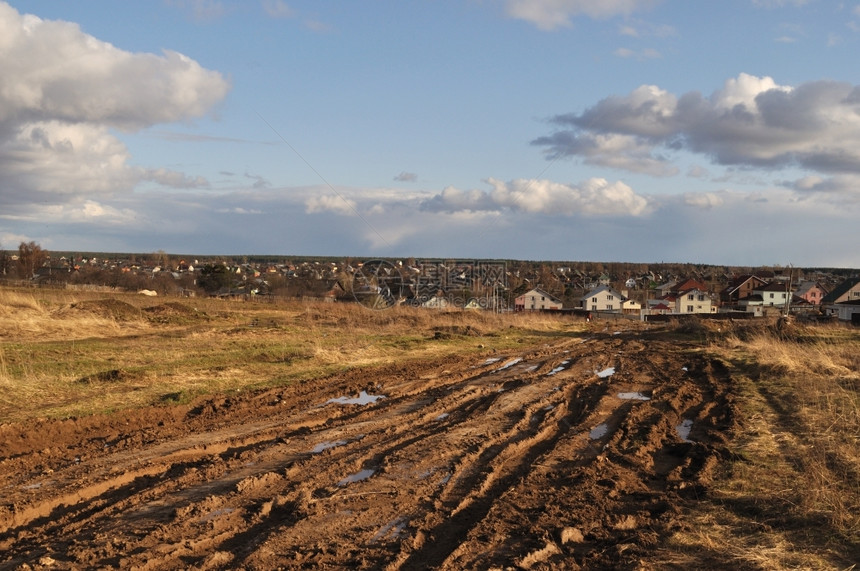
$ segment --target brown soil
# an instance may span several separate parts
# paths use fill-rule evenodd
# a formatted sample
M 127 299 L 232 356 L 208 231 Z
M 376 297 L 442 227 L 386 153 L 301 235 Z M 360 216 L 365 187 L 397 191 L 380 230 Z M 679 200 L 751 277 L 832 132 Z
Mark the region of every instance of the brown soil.
M 722 365 L 682 346 L 631 332 L 583 339 L 564 338 L 522 353 L 357 371 L 265 392 L 224 396 L 181 406 L 154 407 L 117 415 L 0 426 L 0 569 L 50 568 L 223 569 L 328 568 L 407 569 L 507 569 L 640 568 L 671 534 L 685 526 L 683 511 L 706 495 L 716 467 L 727 455 L 725 443 L 735 420 L 731 377 Z M 359 397 L 361 391 L 386 397 L 369 404 L 342 404 L 328 399 Z M 651 400 L 622 399 L 619 393 L 637 393 Z M 692 420 L 689 435 L 677 428 Z

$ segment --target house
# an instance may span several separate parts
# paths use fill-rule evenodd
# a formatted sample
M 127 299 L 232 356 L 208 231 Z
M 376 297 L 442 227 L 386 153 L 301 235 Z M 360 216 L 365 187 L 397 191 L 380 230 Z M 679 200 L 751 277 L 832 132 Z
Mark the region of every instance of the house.
M 790 293 L 786 283 L 774 282 L 762 286 L 754 288 L 753 295 L 760 295 L 763 307 L 774 306 L 784 308 L 789 300 Z
M 827 304 L 824 308 L 827 315 L 836 316 L 837 319 L 841 321 L 849 321 L 853 323 L 860 321 L 860 300 L 853 300 L 851 301 L 845 301 L 831 304 Z
M 823 305 L 841 303 L 847 301 L 851 301 L 860 300 L 860 277 L 853 277 L 845 280 L 822 298 L 820 303 Z
M 707 291 L 698 288 L 694 288 L 683 292 L 674 297 L 674 313 L 679 314 L 692 314 L 713 313 L 714 309 L 711 298 Z
M 818 305 L 827 293 L 827 291 L 817 282 L 811 281 L 807 281 L 800 284 L 794 293 L 794 295 L 813 305 Z
M 589 311 L 615 311 L 617 312 L 622 310 L 622 303 L 626 300 L 621 293 L 607 285 L 601 285 L 584 296 L 580 300 L 581 307 Z
M 515 298 L 514 307 L 516 312 L 517 311 L 561 310 L 563 305 L 562 301 L 545 291 L 539 288 L 534 288 Z
M 725 305 L 736 305 L 738 301 L 752 295 L 757 287 L 761 287 L 767 285 L 767 281 L 757 276 L 749 274 L 734 277 L 720 293 L 720 302 Z
M 674 289 L 677 283 L 677 282 L 673 280 L 662 284 L 655 287 L 656 295 L 661 298 L 666 296 L 670 294 Z
M 841 321 L 854 321 L 858 319 L 856 316 L 860 313 L 860 277 L 854 277 L 845 280 L 830 292 L 823 297 L 820 304 L 823 311 L 828 315 L 834 315 Z
M 624 314 L 640 315 L 642 307 L 640 303 L 634 300 L 630 299 L 625 299 L 622 303 L 621 307 Z
M 649 300 L 657 303 L 649 305 L 648 310 L 649 315 L 667 315 L 672 313 L 673 309 L 663 302 L 659 300 Z

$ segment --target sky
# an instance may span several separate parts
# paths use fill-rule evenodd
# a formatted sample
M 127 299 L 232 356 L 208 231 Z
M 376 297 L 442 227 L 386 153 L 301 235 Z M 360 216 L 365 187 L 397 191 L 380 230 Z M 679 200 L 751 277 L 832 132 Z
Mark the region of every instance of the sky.
M 10 250 L 31 239 L 50 251 L 259 255 L 551 260 L 860 267 L 860 0 L 727 0 L 716 2 L 677 0 L 380 0 L 372 2 L 322 2 L 307 0 L 26 0 L 0 1 L 0 248 Z

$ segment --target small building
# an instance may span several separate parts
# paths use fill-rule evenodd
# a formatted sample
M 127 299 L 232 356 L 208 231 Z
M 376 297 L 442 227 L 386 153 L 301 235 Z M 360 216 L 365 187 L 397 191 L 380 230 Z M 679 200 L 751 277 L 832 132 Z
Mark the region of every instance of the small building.
M 853 277 L 845 280 L 831 291 L 824 296 L 821 300 L 821 304 L 836 304 L 848 301 L 860 300 L 860 277 Z
M 818 282 L 808 281 L 800 284 L 793 295 L 804 300 L 812 305 L 818 305 L 827 293 L 827 292 Z
M 860 299 L 856 300 L 848 301 L 823 305 L 823 308 L 826 315 L 834 316 L 840 321 L 847 321 L 855 323 L 860 319 Z
M 590 311 L 613 311 L 618 312 L 622 311 L 622 305 L 626 298 L 619 292 L 609 286 L 601 285 L 591 291 L 580 299 L 580 306 L 584 309 Z
M 552 310 L 561 310 L 564 302 L 540 288 L 534 288 L 515 298 L 514 307 L 515 311 L 529 311 Z
M 679 314 L 708 314 L 713 313 L 715 309 L 710 296 L 707 292 L 697 288 L 694 288 L 679 294 L 674 298 L 674 313 Z
M 747 274 L 733 278 L 728 284 L 720 293 L 720 302 L 725 305 L 736 305 L 740 300 L 753 295 L 756 288 L 767 285 L 767 281 L 755 275 Z
M 754 295 L 761 295 L 762 305 L 766 307 L 773 306 L 784 308 L 788 302 L 791 294 L 786 283 L 777 282 L 773 282 L 763 286 L 759 286 L 754 289 Z

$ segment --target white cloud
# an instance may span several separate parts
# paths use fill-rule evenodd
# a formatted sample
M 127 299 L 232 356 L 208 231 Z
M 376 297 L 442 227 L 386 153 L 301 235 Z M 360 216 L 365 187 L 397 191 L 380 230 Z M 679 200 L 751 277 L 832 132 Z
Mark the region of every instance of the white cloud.
M 78 198 L 129 191 L 142 179 L 185 188 L 206 185 L 205 180 L 162 169 L 143 169 L 129 166 L 129 151 L 110 129 L 133 131 L 156 124 L 202 116 L 226 95 L 230 85 L 221 74 L 203 68 L 195 61 L 177 52 L 166 51 L 161 55 L 126 52 L 84 33 L 77 24 L 61 21 L 49 21 L 19 13 L 5 2 L 0 2 L 0 185 L 4 190 L 0 202 L 5 207 L 13 204 L 73 201 Z
M 400 171 L 402 172 L 394 177 L 394 181 L 407 182 L 417 182 L 417 174 L 405 171 Z
M 572 17 L 583 15 L 596 19 L 603 19 L 618 16 L 627 16 L 635 12 L 650 8 L 659 2 L 658 0 L 507 0 L 506 7 L 507 14 L 514 18 L 530 22 L 540 29 L 549 30 L 570 26 Z
M 616 56 L 624 58 L 634 58 L 641 61 L 649 59 L 657 59 L 662 57 L 659 51 L 649 48 L 638 50 L 633 50 L 626 48 L 617 48 L 614 53 Z
M 647 211 L 648 201 L 622 182 L 611 183 L 601 178 L 593 178 L 576 185 L 564 184 L 542 179 L 517 179 L 506 183 L 489 177 L 486 182 L 493 188 L 488 192 L 478 190 L 462 191 L 451 186 L 421 204 L 423 210 L 436 212 L 487 211 L 509 210 L 519 212 L 557 216 L 639 216 Z
M 685 193 L 683 196 L 684 203 L 687 205 L 707 210 L 716 207 L 721 206 L 724 202 L 722 197 L 716 193 L 710 192 L 704 192 L 700 193 Z
M 771 78 L 742 74 L 729 80 L 708 98 L 695 91 L 676 96 L 655 86 L 643 86 L 624 96 L 608 97 L 581 113 L 556 116 L 553 121 L 561 130 L 535 140 L 533 144 L 547 148 L 548 157 L 579 156 L 589 163 L 658 175 L 677 172 L 670 159 L 673 152 L 686 151 L 702 155 L 719 164 L 775 169 L 796 167 L 831 174 L 860 172 L 860 86 L 831 81 L 813 81 L 793 87 L 779 85 Z
M 355 215 L 357 211 L 357 205 L 355 201 L 341 196 L 322 195 L 309 197 L 305 202 L 306 210 L 307 213 L 318 213 L 330 211 L 342 215 Z

